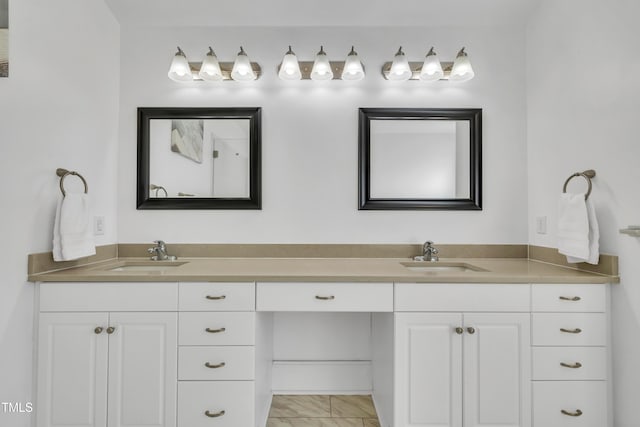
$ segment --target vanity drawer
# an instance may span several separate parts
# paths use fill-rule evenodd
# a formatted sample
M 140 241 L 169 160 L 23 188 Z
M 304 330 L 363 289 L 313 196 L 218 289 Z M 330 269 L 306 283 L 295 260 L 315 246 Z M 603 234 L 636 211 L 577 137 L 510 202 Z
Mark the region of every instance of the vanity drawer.
M 533 383 L 533 427 L 604 427 L 608 425 L 606 381 L 545 381 Z M 561 411 L 576 415 L 582 413 L 576 416 L 567 415 Z
M 255 312 L 181 312 L 179 315 L 179 345 L 254 345 L 255 339 Z
M 178 386 L 178 427 L 220 427 L 251 426 L 255 425 L 254 406 L 254 381 L 179 381 Z M 204 413 L 208 410 L 209 416 Z
M 196 347 L 180 347 L 178 352 L 179 356 L 178 377 L 179 380 L 254 380 L 255 374 L 255 350 L 253 346 L 200 346 Z
M 532 311 L 537 312 L 605 312 L 607 301 L 607 290 L 606 285 L 580 285 L 534 284 L 532 287 Z
M 607 353 L 605 347 L 533 347 L 532 351 L 533 369 L 532 380 L 605 380 L 607 376 Z
M 126 282 L 103 282 L 95 283 L 73 282 L 71 283 L 44 283 L 40 285 L 39 303 L 41 312 L 52 312 L 59 311 L 76 312 L 99 311 L 177 311 L 178 284 L 169 282 L 156 283 Z
M 497 312 L 530 312 L 530 287 L 526 284 L 447 284 L 425 283 L 396 283 L 395 288 L 395 311 L 453 311 L 458 312 L 462 311 Z
M 606 346 L 607 342 L 607 335 L 606 330 L 607 321 L 604 313 L 533 313 L 533 318 L 532 341 L 534 346 Z
M 179 311 L 255 311 L 255 283 L 180 283 L 179 288 Z
M 257 283 L 257 311 L 311 311 L 344 312 L 393 312 L 393 283 L 293 283 Z

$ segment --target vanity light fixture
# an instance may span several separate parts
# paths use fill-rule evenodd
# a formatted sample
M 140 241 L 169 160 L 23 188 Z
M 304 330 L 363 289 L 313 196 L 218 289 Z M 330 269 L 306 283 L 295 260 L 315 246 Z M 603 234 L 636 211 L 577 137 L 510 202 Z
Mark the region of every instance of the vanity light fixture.
M 467 81 L 472 79 L 475 75 L 467 54 L 464 47 L 458 52 L 451 71 L 450 80 L 455 81 Z
M 214 51 L 209 46 L 209 51 L 206 55 L 203 61 L 198 74 L 202 80 L 211 81 L 221 81 L 223 78 L 221 69 L 217 58 Z
M 420 72 L 420 79 L 427 81 L 434 81 L 442 79 L 444 76 L 444 72 L 441 64 L 433 47 L 431 47 L 425 58 L 422 68 Z
M 412 72 L 410 68 L 408 60 L 406 58 L 405 54 L 402 50 L 401 46 L 395 55 L 387 78 L 390 80 L 401 81 L 407 80 L 412 76 Z
M 320 50 L 317 54 L 311 71 L 310 78 L 315 81 L 319 81 L 332 80 L 334 76 L 332 69 L 332 67 L 322 46 L 321 45 Z
M 169 78 L 177 82 L 181 82 L 192 81 L 193 77 L 190 66 L 187 59 L 185 54 L 180 47 L 177 47 L 177 51 L 171 63 L 168 75 Z
M 364 78 L 365 74 L 363 65 L 360 60 L 357 53 L 352 45 L 352 48 L 347 57 L 344 66 L 344 68 L 341 75 L 341 79 L 344 80 L 356 81 Z
M 192 62 L 188 62 L 185 53 L 178 46 L 178 50 L 173 59 L 168 74 L 169 78 L 177 82 L 204 81 L 216 82 L 233 80 L 240 81 L 249 81 L 257 79 L 261 73 L 261 69 L 259 64 L 251 62 L 242 47 L 241 47 L 235 62 L 219 62 L 215 53 L 210 46 L 209 49 L 202 63 Z
M 420 80 L 427 81 L 448 80 L 460 82 L 470 80 L 475 76 L 474 72 L 464 47 L 458 53 L 454 62 L 440 62 L 432 46 L 423 62 L 406 62 L 409 68 L 409 77 L 407 78 L 403 75 L 401 70 L 405 70 L 405 61 L 404 54 L 400 49 L 394 58 L 393 62 L 386 62 L 382 68 L 382 73 L 385 79 L 390 80 Z
M 255 80 L 257 76 L 252 67 L 251 61 L 241 45 L 239 54 L 238 53 L 231 72 L 231 78 L 236 81 L 250 81 Z
M 279 67 L 278 75 L 280 79 L 285 80 L 300 80 L 302 76 L 297 58 L 295 54 L 292 50 L 291 46 L 289 46 L 289 49 L 286 53 Z

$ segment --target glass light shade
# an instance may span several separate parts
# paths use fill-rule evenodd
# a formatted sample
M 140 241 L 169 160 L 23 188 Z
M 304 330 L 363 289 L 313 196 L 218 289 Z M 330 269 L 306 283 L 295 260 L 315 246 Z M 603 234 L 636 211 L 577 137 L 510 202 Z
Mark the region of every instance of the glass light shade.
M 289 49 L 285 55 L 280 65 L 280 69 L 278 75 L 280 79 L 285 80 L 300 80 L 302 76 L 297 58 L 294 52 L 292 50 L 290 45 Z
M 472 79 L 475 75 L 474 71 L 468 58 L 467 54 L 464 50 L 464 46 L 459 52 L 453 64 L 451 73 L 449 77 L 451 81 L 467 81 Z
M 311 79 L 315 81 L 332 80 L 334 75 L 329 61 L 326 54 L 321 46 L 320 50 L 316 56 L 312 69 L 310 76 Z
M 207 81 L 221 81 L 223 78 L 220 66 L 217 58 L 211 47 L 209 47 L 209 51 L 205 57 L 202 63 L 199 73 L 199 77 Z
M 231 74 L 231 78 L 236 81 L 248 81 L 255 80 L 257 76 L 256 75 L 252 68 L 250 60 L 243 48 L 241 47 L 239 52 L 234 63 Z
M 173 59 L 168 73 L 168 77 L 172 80 L 179 82 L 193 81 L 193 76 L 187 59 L 183 51 L 178 47 L 178 51 L 175 55 Z
M 349 53 L 345 62 L 343 71 L 341 76 L 342 80 L 350 80 L 354 81 L 363 79 L 365 75 L 363 66 L 358 56 L 353 47 Z
M 401 46 L 398 51 L 395 55 L 388 75 L 388 80 L 401 81 L 406 81 L 412 76 L 412 72 L 408 61 L 403 51 Z
M 444 73 L 440 62 L 435 52 L 432 47 L 426 56 L 420 74 L 420 79 L 426 81 L 435 81 L 439 80 L 444 77 Z

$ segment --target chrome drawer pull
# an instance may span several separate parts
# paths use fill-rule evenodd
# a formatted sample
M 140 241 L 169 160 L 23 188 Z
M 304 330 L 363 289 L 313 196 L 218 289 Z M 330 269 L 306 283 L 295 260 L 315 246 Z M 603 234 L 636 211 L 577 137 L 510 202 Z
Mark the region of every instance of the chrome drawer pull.
M 577 296 L 572 297 L 560 296 L 559 299 L 565 301 L 580 301 L 581 299 L 581 297 Z
M 225 415 L 225 410 L 222 410 L 218 412 L 214 413 L 211 413 L 208 409 L 207 411 L 206 409 L 205 414 L 207 417 L 216 418 Z
M 328 296 L 322 296 L 316 295 L 315 298 L 319 300 L 334 300 L 335 298 L 336 297 L 332 295 Z
M 578 334 L 582 332 L 583 331 L 579 328 L 571 329 L 560 328 L 560 331 L 565 333 Z
M 225 330 L 227 329 L 223 327 L 216 329 L 206 328 L 206 332 L 211 333 L 219 333 L 227 331 Z
M 216 364 L 211 364 L 208 362 L 206 362 L 205 365 L 208 369 L 209 368 L 215 369 L 223 367 L 227 364 L 224 362 L 223 362 Z
M 564 367 L 569 368 L 575 369 L 583 367 L 581 366 L 583 365 L 579 362 L 575 362 L 574 364 L 569 364 L 562 362 L 559 364 Z
M 570 412 L 563 409 L 562 411 L 561 409 L 561 413 L 568 416 L 577 417 L 581 416 L 584 413 L 579 409 L 578 409 L 574 412 Z
M 456 327 L 454 330 L 456 333 L 460 335 L 463 334 L 464 330 L 462 327 Z
M 226 297 L 226 295 L 214 296 L 206 295 L 206 299 L 211 300 L 224 300 Z

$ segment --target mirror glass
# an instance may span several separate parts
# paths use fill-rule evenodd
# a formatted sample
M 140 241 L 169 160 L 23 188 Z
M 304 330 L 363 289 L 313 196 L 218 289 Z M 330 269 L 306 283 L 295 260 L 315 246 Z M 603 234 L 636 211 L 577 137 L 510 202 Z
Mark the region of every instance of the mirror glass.
M 249 120 L 205 119 L 153 119 L 150 123 L 150 187 L 156 188 L 149 193 L 151 198 L 166 197 L 249 198 Z
M 360 109 L 360 209 L 481 209 L 480 198 L 480 142 L 481 110 L 471 109 L 449 109 L 445 110 L 423 109 Z
M 140 108 L 139 113 L 139 132 L 138 209 L 151 209 L 214 209 L 219 208 L 260 209 L 260 167 L 259 163 L 260 149 L 259 109 L 164 109 Z

